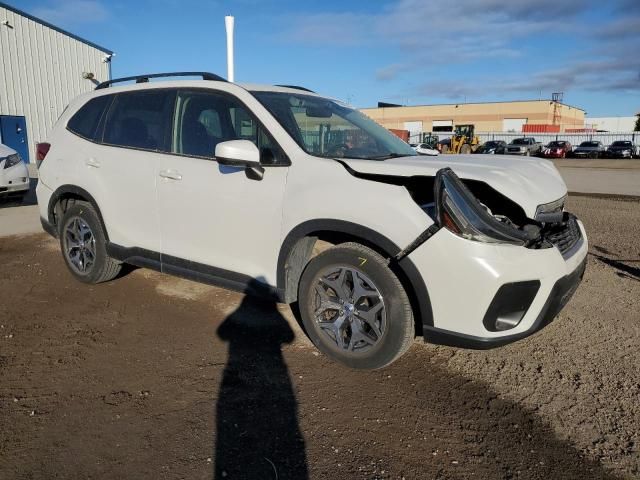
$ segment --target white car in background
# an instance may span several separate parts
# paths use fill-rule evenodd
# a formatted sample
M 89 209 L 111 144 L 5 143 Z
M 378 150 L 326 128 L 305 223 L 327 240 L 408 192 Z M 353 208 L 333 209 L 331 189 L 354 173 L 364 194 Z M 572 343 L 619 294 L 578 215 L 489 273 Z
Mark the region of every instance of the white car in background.
M 26 165 L 17 152 L 4 144 L 0 144 L 0 198 L 11 197 L 18 199 L 22 199 L 29 190 L 30 186 L 29 173 Z
M 411 144 L 411 146 L 417 153 L 421 155 L 432 156 L 437 156 L 439 155 L 439 151 L 433 148 L 428 144 L 424 143 L 420 143 L 422 144 Z
M 583 224 L 564 209 L 568 189 L 551 161 L 497 155 L 478 160 L 473 154 L 420 157 L 409 145 L 360 112 L 300 87 L 229 83 L 215 74 L 201 73 L 203 80 L 147 82 L 158 76 L 194 76 L 190 73 L 146 75 L 108 81 L 70 103 L 41 149 L 37 195 L 43 229 L 60 240 L 62 256 L 73 277 L 91 285 L 116 278 L 124 262 L 293 304 L 312 343 L 330 357 L 353 368 L 369 369 L 387 366 L 407 350 L 418 331 L 428 342 L 474 348 L 491 348 L 515 341 L 541 330 L 563 309 L 583 277 L 588 246 Z M 116 86 L 127 79 L 136 84 Z

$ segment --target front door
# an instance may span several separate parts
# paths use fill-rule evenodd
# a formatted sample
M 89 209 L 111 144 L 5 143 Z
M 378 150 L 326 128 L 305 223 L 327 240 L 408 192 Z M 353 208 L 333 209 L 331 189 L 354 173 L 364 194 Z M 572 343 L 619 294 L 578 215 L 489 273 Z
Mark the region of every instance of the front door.
M 18 153 L 25 163 L 29 163 L 29 154 L 27 130 L 26 125 L 26 121 L 24 116 L 16 116 L 2 115 L 0 118 L 0 134 L 3 144 L 13 149 Z
M 210 275 L 233 279 L 237 286 L 254 278 L 269 285 L 276 285 L 277 260 L 281 233 L 282 206 L 287 173 L 286 158 L 280 148 L 239 101 L 230 95 L 206 90 L 178 91 L 172 139 L 172 155 L 164 155 L 158 178 L 159 216 L 160 220 L 163 270 L 170 271 L 169 266 L 194 269 Z M 215 147 L 220 141 L 246 139 L 255 142 L 264 158 L 271 166 L 267 166 L 262 177 L 244 169 L 219 165 L 214 158 Z

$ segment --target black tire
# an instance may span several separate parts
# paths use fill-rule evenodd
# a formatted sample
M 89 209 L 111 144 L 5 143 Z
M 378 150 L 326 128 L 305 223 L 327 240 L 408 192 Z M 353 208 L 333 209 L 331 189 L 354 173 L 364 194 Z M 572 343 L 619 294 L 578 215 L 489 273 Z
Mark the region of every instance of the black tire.
M 357 369 L 377 369 L 387 366 L 401 356 L 411 344 L 415 335 L 413 315 L 409 299 L 399 280 L 388 266 L 386 260 L 376 252 L 358 243 L 343 243 L 321 253 L 310 261 L 303 272 L 299 285 L 299 308 L 303 326 L 308 336 L 318 349 L 331 358 L 349 367 Z M 363 274 L 371 280 L 382 298 L 386 322 L 386 326 L 374 344 L 361 351 L 353 351 L 340 348 L 332 336 L 321 329 L 314 313 L 319 298 L 315 288 L 323 272 L 343 266 Z
M 468 144 L 464 144 L 461 148 L 461 154 L 470 154 L 472 150 L 471 146 Z
M 109 256 L 106 251 L 106 238 L 103 225 L 94 207 L 88 202 L 77 201 L 67 209 L 62 218 L 59 229 L 60 246 L 63 258 L 69 270 L 75 278 L 84 283 L 95 284 L 105 282 L 113 279 L 121 272 L 122 263 Z M 71 240 L 66 231 L 77 218 L 88 226 L 93 237 L 95 256 L 92 265 L 83 272 L 73 264 L 67 248 Z

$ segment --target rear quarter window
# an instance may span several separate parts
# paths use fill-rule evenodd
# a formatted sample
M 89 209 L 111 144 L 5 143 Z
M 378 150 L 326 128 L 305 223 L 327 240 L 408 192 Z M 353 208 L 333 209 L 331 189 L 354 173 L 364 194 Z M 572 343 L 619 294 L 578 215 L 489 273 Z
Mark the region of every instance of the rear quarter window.
M 79 109 L 70 119 L 67 124 L 67 128 L 74 133 L 84 138 L 92 140 L 96 140 L 97 132 L 100 121 L 113 96 L 111 95 L 104 95 L 90 100 Z

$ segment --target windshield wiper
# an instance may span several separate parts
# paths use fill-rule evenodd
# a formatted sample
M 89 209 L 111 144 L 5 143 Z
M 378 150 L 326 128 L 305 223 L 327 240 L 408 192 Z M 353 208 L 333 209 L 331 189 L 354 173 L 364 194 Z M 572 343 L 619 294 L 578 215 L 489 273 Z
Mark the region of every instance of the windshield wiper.
M 414 155 L 410 155 L 395 153 L 396 152 L 392 153 L 391 153 L 383 155 L 370 157 L 366 157 L 367 159 L 372 160 L 384 160 L 388 159 L 405 157 L 409 156 L 413 156 Z

